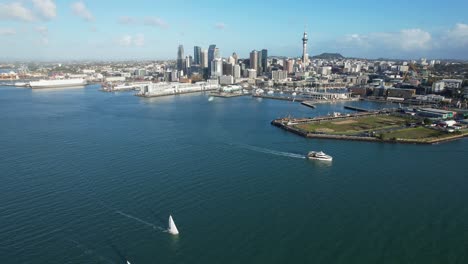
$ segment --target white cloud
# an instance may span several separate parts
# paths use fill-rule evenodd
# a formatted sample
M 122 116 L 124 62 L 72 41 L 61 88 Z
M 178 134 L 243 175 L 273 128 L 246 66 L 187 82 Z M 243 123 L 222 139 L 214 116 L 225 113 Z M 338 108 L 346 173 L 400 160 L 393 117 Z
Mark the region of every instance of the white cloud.
M 170 26 L 167 23 L 167 22 L 160 18 L 156 17 L 146 17 L 144 20 L 144 24 L 148 26 L 151 26 L 163 28 L 167 28 Z
M 468 45 L 468 24 L 467 24 L 460 23 L 456 24 L 454 28 L 450 29 L 447 33 L 446 39 L 451 42 L 451 44 L 458 46 L 464 46 Z
M 78 1 L 73 3 L 72 2 L 71 8 L 73 12 L 76 16 L 80 17 L 87 21 L 92 21 L 94 20 L 94 16 L 92 14 L 88 9 L 83 1 Z
M 126 47 L 135 46 L 139 47 L 144 46 L 145 42 L 145 38 L 143 34 L 137 34 L 134 36 L 130 35 L 126 34 L 128 35 L 123 35 L 118 41 L 119 44 Z
M 220 22 L 215 24 L 215 28 L 220 30 L 224 30 L 226 27 L 225 23 Z
M 56 17 L 56 5 L 54 1 L 55 0 L 32 0 L 33 4 L 35 8 L 43 18 L 48 19 L 52 19 Z
M 420 29 L 404 29 L 398 32 L 376 32 L 362 35 L 360 34 L 352 34 L 345 36 L 343 42 L 347 47 L 374 48 L 382 48 L 397 49 L 403 51 L 428 50 L 432 47 L 432 37 L 430 33 Z
M 134 24 L 136 21 L 135 19 L 129 16 L 122 16 L 118 18 L 118 22 L 121 24 L 126 24 L 126 25 L 130 24 Z
M 13 3 L 3 4 L 5 3 L 0 3 L 0 20 L 13 20 L 30 22 L 36 20 L 36 18 L 30 9 L 27 8 L 23 6 L 24 5 L 20 2 L 11 2 Z
M 0 36 L 9 36 L 14 35 L 16 34 L 16 30 L 12 28 L 0 28 Z

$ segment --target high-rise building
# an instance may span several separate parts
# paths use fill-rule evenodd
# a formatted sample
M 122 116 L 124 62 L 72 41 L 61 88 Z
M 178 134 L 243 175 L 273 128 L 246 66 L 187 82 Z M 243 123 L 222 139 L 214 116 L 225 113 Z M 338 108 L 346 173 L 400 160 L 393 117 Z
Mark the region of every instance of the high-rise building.
M 179 45 L 178 49 L 177 58 L 177 70 L 181 71 L 182 70 L 184 69 L 184 50 L 183 45 Z
M 215 78 L 219 77 L 223 75 L 223 67 L 222 60 L 219 58 L 215 59 L 211 62 L 211 78 Z
M 216 46 L 217 45 L 213 44 L 209 46 L 208 53 L 208 62 L 207 62 L 208 64 L 209 72 L 213 71 L 212 70 L 211 66 L 211 62 L 213 61 L 215 57 L 215 52 Z
M 235 52 L 232 54 L 232 58 L 233 57 L 235 62 L 233 63 L 236 64 L 237 64 L 238 60 L 239 59 L 237 54 Z
M 258 66 L 258 52 L 255 50 L 253 50 L 250 54 L 250 69 L 255 70 L 257 70 Z
M 309 61 L 307 50 L 308 37 L 307 32 L 304 32 L 303 39 L 302 37 L 303 45 L 303 53 L 302 60 L 304 64 L 308 64 L 308 59 Z
M 233 70 L 233 76 L 235 79 L 239 79 L 241 76 L 241 69 L 240 65 L 236 65 L 238 64 L 234 65 Z
M 262 53 L 261 62 L 261 67 L 263 72 L 266 72 L 267 71 L 268 57 L 268 50 L 266 49 L 264 49 L 260 52 Z
M 201 55 L 200 62 L 201 68 L 208 68 L 208 51 L 206 50 L 201 50 Z
M 220 59 L 221 57 L 219 48 L 215 48 L 214 53 L 214 59 Z
M 290 59 L 286 59 L 285 61 L 284 59 L 283 65 L 283 69 L 289 74 L 293 73 L 294 69 L 294 60 Z
M 262 52 L 260 51 L 261 52 L 257 52 L 257 74 L 261 75 L 263 71 L 262 66 Z
M 201 47 L 197 46 L 195 46 L 194 49 L 194 64 L 201 64 Z
M 230 56 L 228 59 L 228 63 L 232 65 L 235 65 L 236 63 L 236 61 L 233 56 Z

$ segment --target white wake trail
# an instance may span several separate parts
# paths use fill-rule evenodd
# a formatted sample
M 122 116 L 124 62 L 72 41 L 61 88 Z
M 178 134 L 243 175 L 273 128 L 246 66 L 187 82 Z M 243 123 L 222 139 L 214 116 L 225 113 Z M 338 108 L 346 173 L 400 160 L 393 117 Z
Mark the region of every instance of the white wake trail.
M 136 221 L 149 227 L 151 227 L 156 230 L 164 231 L 167 229 L 160 227 L 159 227 L 153 224 L 139 218 L 128 214 L 123 212 L 119 210 L 115 211 L 115 213 L 116 213 L 123 216 Z
M 269 149 L 263 148 L 247 145 L 241 145 L 242 147 L 247 149 L 250 150 L 262 153 L 285 157 L 301 159 L 306 159 L 305 155 L 298 154 L 294 153 L 285 152 L 277 151 Z

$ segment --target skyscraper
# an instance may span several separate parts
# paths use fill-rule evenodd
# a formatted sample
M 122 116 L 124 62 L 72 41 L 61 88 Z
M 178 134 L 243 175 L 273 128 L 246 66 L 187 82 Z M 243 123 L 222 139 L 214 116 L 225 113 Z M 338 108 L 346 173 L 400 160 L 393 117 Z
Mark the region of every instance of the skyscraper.
M 303 56 L 302 60 L 304 64 L 308 64 L 308 56 L 307 49 L 308 37 L 307 32 L 304 32 L 303 39 L 302 37 L 303 45 Z
M 211 63 L 214 59 L 215 57 L 215 52 L 216 46 L 217 45 L 213 44 L 209 46 L 208 53 L 208 64 L 209 72 L 213 71 L 212 70 Z
M 262 66 L 262 52 L 260 51 L 258 52 L 257 53 L 257 68 L 256 68 L 258 76 L 259 75 L 261 75 L 263 71 Z
M 268 64 L 267 66 L 268 56 L 268 50 L 266 49 L 264 49 L 260 52 L 262 53 L 261 62 L 262 71 L 265 72 L 267 71 L 267 68 Z
M 220 59 L 221 57 L 219 48 L 215 48 L 214 53 L 214 59 Z
M 201 50 L 200 63 L 202 69 L 207 68 L 209 67 L 208 52 L 207 50 Z
M 181 71 L 182 70 L 184 69 L 184 50 L 183 45 L 179 45 L 178 49 L 177 58 L 177 70 Z
M 194 49 L 194 64 L 200 65 L 201 63 L 201 47 L 197 46 L 195 46 Z
M 220 77 L 223 75 L 223 64 L 221 59 L 219 58 L 215 58 L 211 63 L 211 70 L 212 68 L 211 74 L 211 78 L 215 78 Z
M 255 50 L 253 50 L 250 54 L 250 69 L 257 70 L 258 66 L 258 52 Z

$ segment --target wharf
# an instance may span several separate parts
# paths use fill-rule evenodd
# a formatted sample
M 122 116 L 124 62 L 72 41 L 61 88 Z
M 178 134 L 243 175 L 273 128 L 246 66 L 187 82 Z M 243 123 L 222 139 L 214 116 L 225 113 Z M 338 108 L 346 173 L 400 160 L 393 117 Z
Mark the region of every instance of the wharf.
M 235 93 L 220 93 L 213 92 L 209 94 L 211 95 L 210 96 L 225 98 L 232 98 L 237 97 L 250 95 L 251 94 Z
M 275 96 L 263 95 L 252 95 L 253 97 L 258 98 L 270 99 L 279 100 L 295 102 L 302 102 L 306 100 L 304 98 L 288 97 Z
M 314 109 L 317 107 L 313 104 L 313 102 L 311 101 L 304 101 L 300 103 L 303 105 Z
M 369 112 L 374 111 L 376 110 L 371 110 L 358 107 L 350 106 L 344 106 L 345 109 L 352 110 L 360 112 Z
M 173 93 L 175 92 L 167 93 L 149 94 L 135 94 L 135 96 L 146 98 L 161 97 L 169 96 L 180 95 L 187 94 L 198 93 L 202 93 L 207 91 L 208 90 L 205 90 L 201 91 L 191 91 L 179 92 Z

